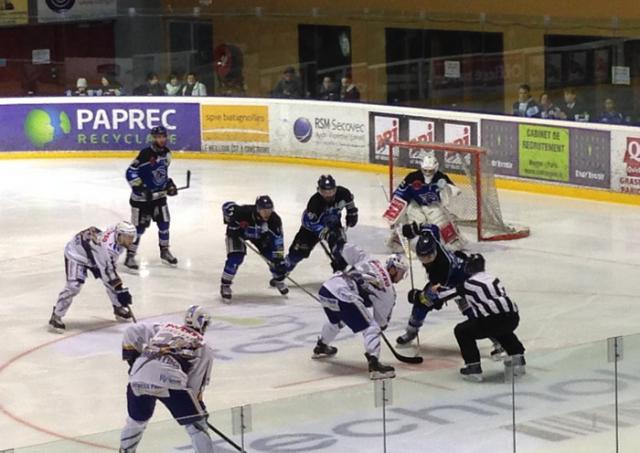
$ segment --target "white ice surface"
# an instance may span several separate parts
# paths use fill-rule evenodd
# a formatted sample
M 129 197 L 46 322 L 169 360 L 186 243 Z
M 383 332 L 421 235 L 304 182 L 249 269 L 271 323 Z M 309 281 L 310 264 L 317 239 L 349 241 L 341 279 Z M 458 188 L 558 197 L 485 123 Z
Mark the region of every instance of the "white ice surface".
M 271 194 L 285 227 L 287 246 L 297 230 L 304 206 L 322 172 L 330 172 L 354 193 L 360 211 L 360 224 L 349 232 L 350 239 L 380 256 L 386 255 L 384 241 L 388 232 L 380 216 L 386 205 L 378 180 L 384 177 L 348 170 L 254 163 L 174 160 L 171 176 L 181 185 L 187 168 L 193 171 L 192 187 L 170 200 L 172 252 L 181 260 L 177 270 L 163 266 L 158 258 L 156 228 L 152 225 L 143 238 L 140 255 L 144 267 L 139 276 L 121 273 L 135 300 L 133 306 L 139 321 L 179 320 L 181 312 L 192 303 L 208 305 L 216 320 L 207 336 L 221 357 L 215 365 L 214 380 L 205 397 L 210 411 L 304 394 L 346 388 L 344 392 L 328 393 L 331 407 L 337 412 L 325 420 L 327 426 L 354 416 L 348 408 L 340 408 L 344 396 L 368 381 L 360 337 L 349 336 L 345 331 L 337 345 L 341 351 L 329 364 L 310 360 L 310 352 L 323 322 L 323 313 L 317 304 L 301 291 L 293 288 L 287 299 L 268 287 L 269 275 L 262 260 L 249 253 L 234 284 L 233 305 L 222 305 L 217 292 L 225 254 L 220 205 L 229 199 L 240 203 L 251 203 L 258 194 Z M 129 217 L 128 187 L 123 175 L 129 161 L 123 159 L 0 161 L 0 328 L 4 338 L 0 349 L 0 450 L 121 428 L 125 415 L 126 366 L 118 358 L 123 325 L 113 322 L 109 302 L 99 281 L 89 280 L 65 319 L 69 330 L 63 337 L 47 332 L 48 315 L 64 282 L 63 245 L 77 231 L 91 225 L 103 227 Z M 531 365 L 524 386 L 551 385 L 554 379 L 579 378 L 599 368 L 608 368 L 603 338 L 640 332 L 638 271 L 640 266 L 640 211 L 634 207 L 502 191 L 500 194 L 504 218 L 531 227 L 531 238 L 511 242 L 471 244 L 487 258 L 489 270 L 499 276 L 521 308 L 522 320 L 518 333 L 527 348 Z M 418 368 L 396 363 L 386 350 L 382 360 L 397 365 L 399 404 L 461 403 L 495 391 L 491 382 L 474 387 L 458 380 L 457 369 L 461 363 L 452 330 L 460 316 L 453 307 L 431 314 L 421 333 L 422 353 L 426 362 Z M 313 292 L 330 273 L 327 257 L 316 249 L 309 260 L 303 261 L 291 276 Z M 431 440 L 434 450 L 413 449 L 408 442 L 388 451 L 477 451 L 453 447 L 460 440 L 456 430 L 432 432 L 422 426 L 420 434 Z M 493 445 L 494 451 L 508 451 L 512 434 L 499 430 L 511 422 L 510 414 L 501 414 L 491 425 L 499 428 L 486 436 L 486 444 L 473 442 L 478 451 Z M 403 329 L 410 309 L 403 296 L 410 284 L 403 281 L 389 336 L 394 339 Z M 322 451 L 372 451 L 364 446 L 380 444 L 380 439 L 360 438 L 354 444 L 344 440 Z M 597 446 L 610 446 L 611 432 L 590 433 L 588 444 L 594 451 L 612 451 Z M 609 396 L 557 410 L 563 413 L 614 402 Z M 575 440 L 551 443 L 544 451 L 579 451 L 569 447 Z M 625 354 L 640 364 L 640 341 Z M 536 452 L 537 443 L 523 435 L 521 446 Z M 599 342 L 567 353 L 559 349 L 588 342 Z M 171 416 L 159 407 L 154 421 L 165 420 Z M 424 274 L 415 263 L 416 283 L 424 284 Z M 310 409 L 296 400 L 292 403 L 301 414 Z M 486 363 L 488 374 L 499 372 L 499 365 Z M 545 416 L 544 406 L 525 416 Z M 365 396 L 361 407 L 375 410 Z M 187 444 L 186 436 L 175 442 L 175 446 Z M 505 450 L 494 450 L 498 438 Z M 303 415 L 296 419 L 307 431 Z M 78 451 L 94 451 L 81 444 Z M 312 425 L 322 432 L 322 422 Z

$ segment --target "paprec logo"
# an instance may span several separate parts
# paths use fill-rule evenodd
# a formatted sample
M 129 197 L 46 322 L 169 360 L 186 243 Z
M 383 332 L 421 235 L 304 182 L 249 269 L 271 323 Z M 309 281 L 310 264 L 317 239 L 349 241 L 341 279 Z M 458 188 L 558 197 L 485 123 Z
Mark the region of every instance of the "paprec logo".
M 313 133 L 313 128 L 311 123 L 308 118 L 300 117 L 294 122 L 293 129 L 294 135 L 299 142 L 304 143 L 308 142 L 311 138 Z

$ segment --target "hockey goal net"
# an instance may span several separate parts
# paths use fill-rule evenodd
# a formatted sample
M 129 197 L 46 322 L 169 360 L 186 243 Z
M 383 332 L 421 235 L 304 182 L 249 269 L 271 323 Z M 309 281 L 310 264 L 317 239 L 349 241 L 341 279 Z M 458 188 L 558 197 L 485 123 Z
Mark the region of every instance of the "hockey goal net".
M 486 149 L 480 147 L 428 142 L 390 142 L 388 146 L 389 180 L 389 191 L 391 195 L 407 174 L 419 167 L 423 157 L 428 153 L 433 153 L 439 163 L 439 169 L 450 177 L 461 192 L 458 196 L 453 197 L 446 206 L 457 225 L 475 227 L 478 241 L 491 241 L 519 239 L 530 235 L 527 227 L 510 225 L 504 222 L 496 187 L 493 169 Z

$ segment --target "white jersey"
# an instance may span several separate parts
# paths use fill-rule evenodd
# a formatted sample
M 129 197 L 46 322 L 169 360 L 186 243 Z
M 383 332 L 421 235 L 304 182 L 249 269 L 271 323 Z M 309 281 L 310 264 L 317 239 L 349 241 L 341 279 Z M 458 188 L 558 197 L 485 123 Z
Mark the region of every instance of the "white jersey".
M 66 244 L 65 251 L 65 257 L 90 268 L 97 269 L 103 282 L 109 286 L 113 286 L 113 282 L 120 281 L 116 270 L 118 258 L 126 249 L 118 244 L 116 236 L 115 225 L 102 231 L 95 227 L 90 227 L 78 233 Z
M 206 344 L 204 336 L 187 326 L 170 323 L 151 325 L 139 323 L 129 327 L 125 332 L 123 342 L 123 350 L 134 350 L 141 354 L 135 361 L 130 371 L 129 382 L 135 395 L 151 395 L 161 397 L 169 397 L 168 389 L 179 390 L 189 390 L 200 398 L 205 386 L 209 384 L 214 354 L 212 349 Z
M 374 259 L 359 247 L 353 244 L 346 243 L 342 252 L 343 259 L 357 271 L 373 278 L 367 289 L 371 292 L 369 298 L 372 303 L 374 321 L 381 327 L 385 327 L 389 322 L 396 299 L 396 291 L 389 274 L 384 265 L 378 260 Z M 349 276 L 341 271 L 334 275 L 323 285 L 342 302 L 363 303 L 363 299 L 359 294 L 357 286 Z

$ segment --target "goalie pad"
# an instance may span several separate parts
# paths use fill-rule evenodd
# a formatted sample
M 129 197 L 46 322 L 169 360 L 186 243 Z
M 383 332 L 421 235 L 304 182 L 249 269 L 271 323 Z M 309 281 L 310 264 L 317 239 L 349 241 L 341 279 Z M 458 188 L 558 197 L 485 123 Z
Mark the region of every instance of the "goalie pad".
M 407 201 L 397 196 L 394 196 L 391 201 L 387 209 L 383 215 L 383 217 L 392 227 L 396 224 L 407 209 L 408 205 Z
M 442 242 L 450 249 L 460 249 L 464 244 L 464 240 L 446 208 L 439 203 L 426 206 L 410 205 L 407 211 L 407 216 L 410 222 L 414 221 L 419 224 L 429 223 L 434 224 L 439 227 Z

